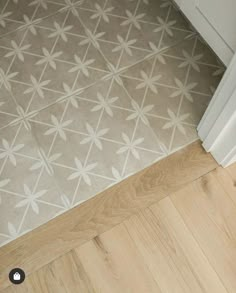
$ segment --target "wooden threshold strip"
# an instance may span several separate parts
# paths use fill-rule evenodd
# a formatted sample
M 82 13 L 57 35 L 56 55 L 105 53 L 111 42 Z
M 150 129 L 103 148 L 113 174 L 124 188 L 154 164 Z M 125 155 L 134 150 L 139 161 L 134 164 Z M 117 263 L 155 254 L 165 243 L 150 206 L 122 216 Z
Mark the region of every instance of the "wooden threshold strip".
M 217 164 L 210 154 L 207 154 L 203 149 L 198 141 L 167 157 L 99 194 L 93 198 L 59 216 L 45 224 L 23 236 L 0 248 L 0 291 L 10 285 L 8 278 L 9 271 L 15 267 L 23 268 L 27 275 L 35 271 L 59 257 L 74 248 L 93 238 L 103 232 L 122 222 L 128 217 L 162 199 L 174 191 L 177 191 L 188 183 L 193 181 L 216 168 Z

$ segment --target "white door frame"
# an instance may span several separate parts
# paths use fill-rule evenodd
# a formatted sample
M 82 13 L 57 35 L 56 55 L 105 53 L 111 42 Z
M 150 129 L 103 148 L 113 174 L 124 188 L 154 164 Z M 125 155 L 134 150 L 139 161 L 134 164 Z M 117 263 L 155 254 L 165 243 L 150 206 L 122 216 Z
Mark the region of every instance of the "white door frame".
M 219 164 L 225 167 L 236 161 L 236 53 L 231 61 L 229 66 L 212 99 L 203 117 L 198 126 L 198 134 L 203 143 L 203 146 L 207 152 L 210 152 Z

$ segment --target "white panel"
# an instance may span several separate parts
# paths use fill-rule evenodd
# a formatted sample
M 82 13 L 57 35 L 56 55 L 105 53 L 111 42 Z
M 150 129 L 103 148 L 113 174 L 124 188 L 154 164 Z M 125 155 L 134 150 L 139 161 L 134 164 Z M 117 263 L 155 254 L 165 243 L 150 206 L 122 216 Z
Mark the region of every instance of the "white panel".
M 207 19 L 230 47 L 235 51 L 236 51 L 236 0 L 198 0 L 198 4 L 197 6 Z
M 236 90 L 236 86 L 235 82 L 236 78 L 236 54 L 235 54 L 228 69 L 227 70 L 225 75 L 213 98 L 213 100 L 209 106 L 202 119 L 198 127 L 198 132 L 199 136 L 203 142 L 203 146 L 205 150 L 211 153 L 218 163 L 225 167 L 232 163 L 236 161 Z

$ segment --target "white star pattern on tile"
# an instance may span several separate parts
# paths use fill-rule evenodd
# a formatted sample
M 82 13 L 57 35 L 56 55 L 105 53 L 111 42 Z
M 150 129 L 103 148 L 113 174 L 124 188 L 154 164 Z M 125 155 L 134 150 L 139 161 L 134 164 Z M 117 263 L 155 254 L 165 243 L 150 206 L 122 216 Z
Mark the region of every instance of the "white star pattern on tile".
M 139 138 L 133 141 L 131 141 L 129 137 L 124 133 L 122 133 L 122 137 L 125 143 L 125 146 L 122 146 L 117 152 L 117 154 L 121 154 L 125 152 L 130 151 L 131 153 L 134 157 L 135 158 L 139 160 L 140 158 L 139 154 L 136 148 L 136 147 L 144 141 L 144 138 Z
M 148 105 L 142 108 L 133 100 L 131 102 L 133 109 L 134 107 L 135 112 L 131 114 L 125 119 L 130 120 L 131 120 L 135 119 L 139 117 L 144 124 L 148 125 L 149 123 L 147 118 L 146 115 L 149 112 L 153 109 L 154 105 Z
M 38 152 L 40 159 L 40 160 L 33 164 L 30 168 L 31 171 L 36 170 L 37 170 L 43 167 L 50 176 L 52 176 L 54 172 L 52 167 L 51 164 L 63 155 L 60 153 L 54 154 L 49 157 L 47 157 L 47 156 L 43 150 L 42 149 Z
M 66 134 L 63 128 L 65 128 L 72 123 L 72 120 L 68 120 L 63 122 L 58 121 L 58 119 L 53 115 L 51 115 L 51 119 L 53 126 L 48 129 L 44 134 L 45 135 L 50 135 L 54 133 L 58 133 L 60 137 L 64 140 L 66 140 Z
M 24 147 L 24 144 L 20 144 L 13 146 L 12 147 L 6 139 L 2 139 L 2 148 L 0 148 L 0 159 L 7 158 L 9 158 L 10 161 L 15 167 L 17 163 L 16 159 L 15 154 L 15 153 L 20 150 Z
M 54 22 L 55 31 L 47 36 L 50 38 L 61 37 L 61 39 L 65 42 L 69 41 L 68 40 L 66 33 L 67 32 L 71 30 L 73 26 L 71 25 L 65 26 L 67 27 L 62 27 L 56 22 Z
M 135 25 L 133 26 L 140 30 L 141 28 L 139 21 L 140 20 L 145 16 L 145 13 L 144 13 L 137 15 L 133 15 L 130 11 L 126 10 L 126 12 L 128 19 L 122 22 L 121 24 L 122 26 L 126 26 L 131 24 Z
M 174 26 L 176 22 L 177 21 L 168 21 L 168 22 L 159 17 L 157 18 L 160 26 L 155 29 L 154 28 L 154 32 L 165 31 L 169 36 L 173 37 L 174 34 L 173 33 L 172 29 Z
M 97 165 L 97 163 L 90 164 L 85 166 L 82 165 L 81 161 L 77 158 L 75 158 L 75 163 L 77 171 L 71 174 L 67 179 L 68 180 L 72 180 L 77 178 L 81 176 L 86 184 L 89 185 L 91 185 L 91 180 L 89 176 L 89 172 L 93 170 Z
M 36 192 L 32 192 L 26 184 L 24 184 L 24 190 L 26 198 L 25 198 L 18 203 L 18 204 L 14 207 L 19 208 L 26 206 L 30 206 L 35 213 L 38 214 L 39 212 L 39 208 L 37 203 L 37 199 L 39 198 L 47 192 L 47 190 L 43 190 Z
M 20 61 L 24 62 L 24 58 L 23 51 L 29 49 L 31 45 L 30 44 L 22 46 L 23 47 L 18 46 L 14 40 L 12 40 L 11 43 L 13 50 L 6 54 L 5 57 L 17 56 L 18 57 Z
M 24 91 L 24 95 L 25 94 L 37 92 L 37 94 L 38 94 L 40 98 L 44 98 L 44 95 L 43 88 L 50 83 L 50 80 L 47 80 L 38 82 L 35 77 L 31 75 L 30 79 L 31 77 L 32 86 L 28 88 L 28 89 Z
M 190 65 L 193 69 L 199 72 L 200 72 L 200 69 L 198 63 L 197 65 L 197 61 L 199 61 L 203 56 L 203 54 L 200 54 L 196 56 L 190 56 L 184 49 L 183 52 L 183 56 L 184 56 L 186 60 L 179 65 L 180 68 Z
M 194 89 L 197 85 L 197 83 L 196 82 L 192 83 L 189 84 L 185 86 L 181 81 L 176 78 L 175 79 L 176 85 L 180 88 L 174 92 L 169 96 L 171 97 L 175 97 L 181 95 L 182 95 L 188 100 L 191 102 L 193 102 L 193 99 L 191 94 L 190 91 Z
M 141 71 L 140 74 L 143 80 L 137 87 L 136 85 L 136 89 L 141 89 L 147 87 L 153 92 L 156 93 L 158 92 L 155 83 L 161 78 L 161 74 L 158 75 L 153 77 L 149 77 L 144 71 Z
M 59 58 L 62 53 L 63 53 L 62 51 L 56 52 L 52 54 L 50 54 L 50 53 L 46 48 L 42 48 L 42 50 L 44 57 L 42 57 L 38 62 L 37 60 L 36 65 L 40 65 L 46 63 L 48 63 L 50 67 L 54 69 L 55 71 L 56 69 L 56 64 L 55 59 Z
M 2 68 L 0 68 L 0 82 L 3 82 L 4 85 L 7 90 L 10 90 L 11 88 L 10 80 L 18 75 L 18 72 L 6 73 L 4 72 Z
M 94 34 L 88 29 L 86 29 L 87 38 L 86 38 L 79 43 L 80 45 L 93 44 L 95 48 L 99 48 L 100 47 L 98 41 L 101 37 L 105 35 L 105 32 L 101 32 L 96 34 Z
M 97 3 L 95 3 L 95 7 L 97 11 L 97 12 L 93 14 L 93 15 L 89 18 L 94 19 L 101 17 L 105 22 L 109 23 L 109 18 L 107 14 L 111 12 L 113 12 L 111 11 L 115 8 L 113 7 L 109 7 L 105 9 L 101 8 Z
M 2 57 L 0 73 L 0 194 L 0 245 L 4 244 L 94 196 L 99 192 L 193 141 L 197 138 L 196 126 L 220 81 L 224 68 L 170 0 L 152 1 L 145 0 L 121 1 L 115 6 L 114 1 L 30 0 L 22 10 L 22 1 L 14 0 L 5 0 L 0 13 L 0 50 Z
M 73 67 L 68 71 L 70 72 L 81 71 L 84 75 L 88 77 L 89 75 L 88 67 L 93 63 L 94 63 L 94 61 L 96 60 L 92 59 L 86 61 L 82 61 L 77 55 L 74 56 L 75 62 L 77 65 Z
M 177 117 L 174 113 L 174 112 L 169 109 L 168 110 L 168 114 L 171 120 L 171 121 L 166 123 L 163 127 L 163 129 L 169 129 L 167 128 L 177 127 L 177 128 L 181 133 L 186 134 L 186 132 L 182 123 L 184 121 L 188 118 L 190 114 L 188 113 L 181 115 L 183 116 Z
M 103 148 L 102 144 L 101 139 L 109 130 L 108 128 L 99 130 L 99 131 L 94 130 L 88 123 L 86 123 L 86 127 L 88 132 L 88 137 L 84 138 L 80 143 L 81 144 L 86 144 L 92 141 L 96 146 L 98 149 L 102 150 Z
M 104 109 L 107 114 L 112 117 L 113 116 L 113 112 L 111 106 L 114 102 L 118 100 L 118 97 L 114 97 L 105 99 L 99 92 L 97 95 L 98 101 L 98 105 L 94 106 L 91 110 L 92 112 L 97 111 Z
M 130 46 L 131 46 L 136 43 L 136 39 L 131 40 L 127 41 L 124 40 L 121 36 L 117 35 L 118 42 L 120 43 L 119 45 L 114 48 L 113 48 L 112 52 L 116 52 L 122 50 L 124 50 L 128 55 L 132 56 L 132 52 L 130 48 Z

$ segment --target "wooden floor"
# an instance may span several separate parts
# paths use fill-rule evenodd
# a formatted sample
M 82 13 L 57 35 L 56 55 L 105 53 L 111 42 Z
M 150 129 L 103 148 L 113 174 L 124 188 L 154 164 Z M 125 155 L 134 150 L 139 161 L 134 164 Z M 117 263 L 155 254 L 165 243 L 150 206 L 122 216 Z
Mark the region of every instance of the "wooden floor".
M 29 272 L 24 283 L 20 285 L 7 287 L 0 292 L 7 293 L 56 293 L 65 292 L 134 293 L 168 293 L 236 293 L 236 165 L 223 169 L 215 165 L 212 170 L 186 184 L 180 188 L 174 187 L 174 183 L 169 182 L 171 192 L 167 196 L 156 197 L 156 201 L 143 208 L 139 205 L 139 210 L 125 218 L 116 225 L 112 224 L 112 228 L 84 243 L 75 242 L 74 247 L 68 252 L 63 253 L 60 248 L 60 256 L 47 264 Z M 18 256 L 14 251 L 16 259 L 23 251 L 19 251 Z M 47 240 L 41 238 L 41 245 Z M 176 180 L 180 180 L 176 172 Z M 9 246 L 4 249 L 5 254 Z M 191 172 L 190 165 L 188 177 Z M 144 198 L 146 192 L 142 191 Z M 54 250 L 59 250 L 55 245 Z

